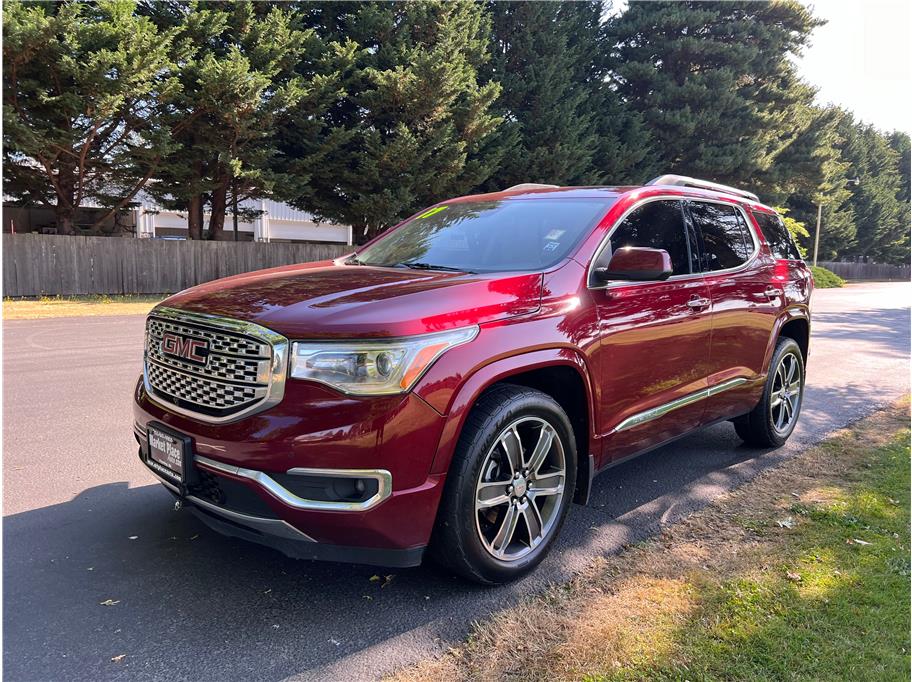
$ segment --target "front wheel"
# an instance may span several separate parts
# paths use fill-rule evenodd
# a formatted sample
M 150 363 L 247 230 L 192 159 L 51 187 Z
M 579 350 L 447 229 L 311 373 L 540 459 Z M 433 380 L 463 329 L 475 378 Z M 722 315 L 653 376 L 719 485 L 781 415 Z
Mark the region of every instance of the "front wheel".
M 795 428 L 803 400 L 805 377 L 804 361 L 799 345 L 791 338 L 784 337 L 779 339 L 770 364 L 770 370 L 761 400 L 751 412 L 734 421 L 736 432 L 746 444 L 758 447 L 778 447 L 784 444 Z
M 512 580 L 532 570 L 547 554 L 562 525 L 574 492 L 576 476 L 576 448 L 570 421 L 561 406 L 549 396 L 537 390 L 513 385 L 501 385 L 486 393 L 474 407 L 463 429 L 448 477 L 431 547 L 432 556 L 440 563 L 462 576 L 483 584 L 495 584 Z

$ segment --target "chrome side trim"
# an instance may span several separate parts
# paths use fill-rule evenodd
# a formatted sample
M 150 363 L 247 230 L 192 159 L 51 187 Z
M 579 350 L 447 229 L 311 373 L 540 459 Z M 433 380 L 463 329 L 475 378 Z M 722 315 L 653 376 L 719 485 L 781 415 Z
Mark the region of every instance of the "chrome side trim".
M 735 202 L 696 196 L 676 195 L 655 195 L 638 200 L 619 217 L 601 240 L 586 270 L 586 281 L 588 290 L 598 290 L 622 287 L 664 284 L 671 282 L 702 279 L 706 277 L 736 273 L 746 269 L 752 265 L 760 252 L 760 245 L 747 213 L 743 206 Z M 754 246 L 753 252 L 744 263 L 734 268 L 723 270 L 673 275 L 664 281 L 617 281 L 598 286 L 591 286 L 593 269 L 595 264 L 615 231 L 633 211 L 651 202 L 665 200 L 686 201 L 695 201 L 720 204 L 734 207 L 740 211 L 745 221 Z
M 657 419 L 673 411 L 727 391 L 748 382 L 748 378 L 738 377 L 720 383 L 713 386 L 687 395 L 664 404 L 633 415 L 625 419 L 612 429 L 611 433 L 617 433 Z
M 215 515 L 221 516 L 242 525 L 259 531 L 269 535 L 276 536 L 298 541 L 316 542 L 313 538 L 282 520 L 266 518 L 244 514 L 222 508 L 194 496 L 187 496 L 186 499 L 191 503 Z
M 211 327 L 248 336 L 268 344 L 272 350 L 268 387 L 264 398 L 243 410 L 225 416 L 212 416 L 177 406 L 163 397 L 157 395 L 149 380 L 148 366 L 150 361 L 144 347 L 143 370 L 143 382 L 146 393 L 152 401 L 167 410 L 202 422 L 213 423 L 226 423 L 236 421 L 269 408 L 280 402 L 284 396 L 288 361 L 289 342 L 287 338 L 265 327 L 246 321 L 209 314 L 190 312 L 165 306 L 160 306 L 153 309 L 148 316 L 188 323 Z M 208 381 L 218 381 L 203 377 Z
M 227 464 L 198 455 L 193 460 L 199 465 L 215 471 L 249 479 L 257 484 L 281 502 L 295 509 L 321 511 L 366 511 L 378 505 L 392 494 L 392 477 L 389 471 L 382 469 L 342 469 L 292 468 L 286 472 L 291 475 L 316 475 L 343 478 L 370 478 L 378 481 L 378 492 L 370 498 L 361 502 L 334 502 L 301 498 L 285 488 L 267 474 L 260 471 Z

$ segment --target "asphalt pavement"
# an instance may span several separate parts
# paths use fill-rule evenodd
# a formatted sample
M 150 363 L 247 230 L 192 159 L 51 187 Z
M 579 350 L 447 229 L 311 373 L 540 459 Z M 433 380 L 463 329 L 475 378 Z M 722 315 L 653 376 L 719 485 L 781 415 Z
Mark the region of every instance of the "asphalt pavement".
M 807 391 L 800 422 L 786 448 L 760 452 L 741 446 L 730 424 L 719 424 L 614 469 L 597 478 L 589 507 L 573 506 L 556 549 L 533 575 L 512 585 L 491 589 L 470 585 L 430 566 L 396 571 L 390 579 L 371 580 L 388 572 L 369 567 L 294 561 L 271 550 L 214 534 L 187 512 L 174 512 L 172 498 L 139 463 L 131 428 L 131 394 L 140 369 L 143 323 L 142 317 L 78 318 L 5 322 L 3 332 L 3 666 L 8 680 L 189 680 L 372 679 L 462 639 L 473 621 L 536 593 L 548 582 L 565 580 L 597 554 L 609 554 L 675 520 L 758 473 L 909 391 L 910 284 L 862 284 L 816 292 Z

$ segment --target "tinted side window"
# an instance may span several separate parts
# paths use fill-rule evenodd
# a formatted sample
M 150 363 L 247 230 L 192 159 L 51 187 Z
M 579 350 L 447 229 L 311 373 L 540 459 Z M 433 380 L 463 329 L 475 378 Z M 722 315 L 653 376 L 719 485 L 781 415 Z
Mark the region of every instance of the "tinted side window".
M 738 267 L 747 261 L 753 250 L 753 243 L 740 212 L 731 206 L 711 203 L 691 202 L 690 209 L 695 225 L 702 235 L 703 247 L 703 271 L 716 271 Z
M 690 273 L 690 246 L 686 236 L 681 201 L 654 201 L 643 205 L 631 212 L 616 229 L 610 239 L 610 253 L 625 246 L 636 246 L 663 249 L 670 253 L 673 269 L 672 274 L 677 275 Z M 606 264 L 611 254 L 604 254 L 599 260 Z
M 773 255 L 777 259 L 800 260 L 801 256 L 781 218 L 777 215 L 758 212 L 754 212 L 753 215 L 757 222 L 763 235 L 769 246 Z

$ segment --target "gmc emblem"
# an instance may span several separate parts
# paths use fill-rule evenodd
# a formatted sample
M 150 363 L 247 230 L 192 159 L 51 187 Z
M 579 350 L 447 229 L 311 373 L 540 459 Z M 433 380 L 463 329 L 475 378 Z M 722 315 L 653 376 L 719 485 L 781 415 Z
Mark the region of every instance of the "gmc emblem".
M 207 361 L 209 350 L 208 341 L 191 337 L 185 337 L 169 332 L 162 334 L 161 348 L 161 352 L 165 354 L 183 359 L 196 364 L 205 365 Z

